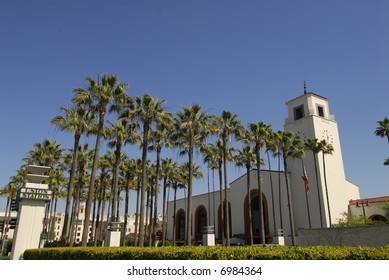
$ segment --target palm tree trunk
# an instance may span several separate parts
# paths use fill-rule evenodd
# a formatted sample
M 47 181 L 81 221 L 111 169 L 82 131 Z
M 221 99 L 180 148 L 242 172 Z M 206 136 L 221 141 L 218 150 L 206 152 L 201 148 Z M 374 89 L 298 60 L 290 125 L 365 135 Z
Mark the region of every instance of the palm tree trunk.
M 281 179 L 281 172 L 280 155 L 278 155 L 278 174 L 279 192 L 279 206 L 280 224 L 280 228 L 283 229 L 282 209 L 282 196 Z
M 111 217 L 111 221 L 113 222 L 117 222 L 118 216 L 116 213 L 115 208 L 117 203 L 118 197 L 118 189 L 119 169 L 121 150 L 121 140 L 117 138 L 117 143 L 115 153 L 115 161 L 113 171 L 113 188 L 112 193 L 113 195 L 111 208 L 112 206 L 111 213 L 112 213 Z
M 189 140 L 189 171 L 188 192 L 188 201 L 187 214 L 187 218 L 186 239 L 187 237 L 186 243 L 189 247 L 192 243 L 192 190 L 193 170 L 193 150 L 194 148 L 193 137 L 194 136 L 190 135 Z
M 322 229 L 323 227 L 323 221 L 322 210 L 320 194 L 319 180 L 317 166 L 317 158 L 316 153 L 313 153 L 314 157 L 314 161 L 315 173 L 317 187 L 318 201 L 319 211 L 320 219 L 320 223 Z
M 139 228 L 138 230 L 139 216 L 139 203 L 141 186 L 140 185 L 140 180 L 138 180 L 137 196 L 136 201 L 135 218 L 135 224 L 134 241 L 134 245 L 137 246 L 138 246 L 138 234 Z
M 129 203 L 130 185 L 130 179 L 127 179 L 127 181 L 125 193 L 125 201 L 124 224 L 122 234 L 122 246 L 125 246 L 126 232 L 127 227 L 128 211 Z
M 269 150 L 266 151 L 268 161 L 269 169 L 270 184 L 271 188 L 272 207 L 273 223 L 273 234 L 275 234 L 277 226 L 276 228 L 275 206 L 274 195 L 274 188 L 273 183 L 271 166 L 270 159 Z
M 89 230 L 91 210 L 93 199 L 94 198 L 95 182 L 99 159 L 99 154 L 104 123 L 105 113 L 105 107 L 101 106 L 99 120 L 98 135 L 97 133 L 96 142 L 94 156 L 92 170 L 90 179 L 90 183 L 88 195 L 86 203 L 84 221 L 82 240 L 82 246 L 87 246 L 89 234 Z
M 173 213 L 173 246 L 176 246 L 176 201 L 177 187 L 177 183 L 175 183 L 174 187 L 173 185 L 174 191 L 174 196 Z
M 326 172 L 325 158 L 325 154 L 323 151 L 323 165 L 324 179 L 326 195 L 327 204 L 329 219 L 329 226 L 332 227 L 331 214 L 330 209 L 330 205 L 328 191 L 327 181 Z
M 292 241 L 292 245 L 295 246 L 296 245 L 295 236 L 294 216 L 294 212 L 292 202 L 292 197 L 290 185 L 288 177 L 288 173 L 286 157 L 284 155 L 284 169 L 285 179 L 287 191 L 288 206 L 289 212 L 289 216 L 291 232 Z
M 159 188 L 159 180 L 160 164 L 160 160 L 161 148 L 157 149 L 157 153 L 156 172 L 156 177 L 155 182 L 156 180 L 155 187 L 155 199 L 154 212 L 152 228 L 152 238 L 154 242 L 156 239 L 156 225 L 158 217 L 158 206 Z
M 224 227 L 225 229 L 224 214 L 224 207 L 223 192 L 222 169 L 221 162 L 219 162 L 219 170 L 218 168 L 219 176 L 219 181 L 220 189 L 219 193 L 220 197 L 220 232 L 222 241 L 222 245 L 224 246 L 226 245 L 225 240 L 225 232 Z
M 252 219 L 252 209 L 251 202 L 250 183 L 250 166 L 248 165 L 246 166 L 247 174 L 247 188 L 248 206 L 248 210 L 249 228 L 249 245 L 253 245 L 253 238 Z
M 224 180 L 225 200 L 225 224 L 226 242 L 226 246 L 230 246 L 230 228 L 229 205 L 228 190 L 227 171 L 227 147 L 226 149 L 227 142 L 227 138 L 226 140 L 224 136 L 223 139 L 223 160 L 224 176 Z
M 145 217 L 145 197 L 147 182 L 147 157 L 148 137 L 149 125 L 146 121 L 146 123 L 144 123 L 143 135 L 142 154 L 142 184 L 141 193 L 140 214 L 140 223 L 139 230 L 140 228 L 139 237 L 139 241 L 138 245 L 141 247 L 145 246 L 144 245 L 144 239 L 145 233 L 144 229 Z
M 163 198 L 162 202 L 163 204 L 163 208 L 162 213 L 163 211 L 162 226 L 162 246 L 165 246 L 166 238 L 166 232 L 167 214 L 167 202 L 166 198 L 167 186 L 167 177 L 164 177 L 163 186 Z
M 265 233 L 264 224 L 263 201 L 261 175 L 261 162 L 260 151 L 259 147 L 256 147 L 257 170 L 257 177 L 259 196 L 259 206 L 260 226 L 260 242 L 261 244 L 265 244 Z
M 77 165 L 79 150 L 79 143 L 80 137 L 81 135 L 79 131 L 77 130 L 75 134 L 74 139 L 73 156 L 70 174 L 70 176 L 68 188 L 68 192 L 66 201 L 65 212 L 64 221 L 61 238 L 61 243 L 63 246 L 68 239 L 70 223 L 69 215 L 71 202 L 73 197 L 73 193 L 75 181 Z

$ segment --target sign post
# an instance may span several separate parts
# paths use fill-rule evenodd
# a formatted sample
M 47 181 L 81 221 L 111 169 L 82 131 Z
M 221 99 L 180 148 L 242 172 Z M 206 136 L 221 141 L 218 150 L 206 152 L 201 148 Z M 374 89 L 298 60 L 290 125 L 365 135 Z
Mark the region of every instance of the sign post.
M 27 176 L 27 182 L 19 189 L 18 194 L 17 201 L 19 208 L 17 215 L 16 225 L 10 259 L 15 260 L 23 259 L 23 254 L 26 249 L 39 248 L 41 235 L 42 233 L 45 214 L 45 204 L 52 198 L 52 193 L 47 184 L 42 183 L 50 177 L 47 174 L 51 167 L 29 165 L 27 168 L 28 175 Z

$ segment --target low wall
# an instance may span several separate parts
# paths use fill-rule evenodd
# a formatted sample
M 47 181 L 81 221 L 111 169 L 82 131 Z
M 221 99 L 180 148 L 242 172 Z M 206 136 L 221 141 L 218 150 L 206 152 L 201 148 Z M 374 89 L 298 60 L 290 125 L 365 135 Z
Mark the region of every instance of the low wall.
M 298 245 L 305 246 L 316 246 L 320 245 L 339 246 L 380 246 L 389 245 L 389 225 L 379 225 L 375 226 L 353 227 L 332 228 L 318 229 L 302 229 L 298 230 L 298 236 L 296 239 Z

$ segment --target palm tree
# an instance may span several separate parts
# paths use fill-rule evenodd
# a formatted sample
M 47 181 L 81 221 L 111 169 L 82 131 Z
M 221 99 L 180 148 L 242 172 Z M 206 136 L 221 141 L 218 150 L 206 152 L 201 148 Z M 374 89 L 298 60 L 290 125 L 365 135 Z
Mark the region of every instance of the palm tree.
M 172 229 L 173 235 L 173 246 L 177 245 L 176 244 L 176 206 L 177 190 L 179 189 L 183 189 L 185 188 L 184 179 L 182 176 L 183 174 L 183 170 L 182 166 L 178 166 L 172 170 L 172 176 L 170 179 L 168 184 L 172 187 L 174 191 L 173 206 L 173 231 Z
M 69 218 L 70 208 L 74 187 L 78 156 L 78 148 L 81 135 L 87 130 L 88 130 L 89 126 L 93 119 L 93 115 L 89 113 L 81 106 L 74 107 L 67 107 L 69 108 L 61 107 L 60 109 L 66 116 L 58 116 L 54 117 L 51 121 L 51 125 L 55 125 L 57 127 L 62 131 L 67 131 L 74 132 L 74 143 L 72 161 L 66 202 L 64 219 L 63 228 L 61 236 L 61 243 L 64 244 L 69 234 L 70 219 Z
M 252 166 L 256 164 L 256 155 L 249 145 L 245 145 L 241 150 L 239 150 L 238 154 L 235 159 L 237 161 L 235 161 L 237 166 L 243 166 L 246 168 L 247 186 L 248 208 L 249 230 L 249 244 L 253 246 L 253 240 L 252 219 L 251 197 L 250 190 L 250 171 L 252 167 Z
M 318 198 L 319 213 L 320 217 L 320 223 L 322 228 L 323 226 L 322 206 L 321 202 L 320 193 L 319 180 L 317 164 L 317 156 L 321 149 L 319 142 L 319 140 L 315 138 L 316 139 L 308 139 L 306 143 L 305 144 L 305 149 L 308 150 L 312 151 L 314 159 L 315 175 L 317 188 Z
M 229 203 L 228 194 L 228 180 L 227 171 L 228 149 L 231 134 L 238 135 L 238 129 L 240 128 L 241 122 L 237 118 L 239 117 L 235 114 L 232 114 L 231 112 L 224 110 L 220 118 L 217 118 L 217 126 L 220 130 L 220 137 L 222 141 L 223 151 L 223 161 L 224 181 L 225 201 L 227 209 L 225 215 L 226 227 L 225 232 L 226 230 L 226 245 L 229 246 L 230 244 L 230 229 L 228 225 L 230 224 L 230 220 L 228 208 Z
M 163 207 L 162 214 L 162 246 L 165 246 L 166 238 L 166 234 L 167 214 L 167 200 L 166 198 L 167 188 L 170 182 L 174 175 L 174 173 L 177 169 L 178 167 L 178 163 L 172 160 L 172 158 L 164 158 L 162 159 L 161 170 L 163 181 L 163 196 L 162 203 Z
M 175 125 L 175 131 L 173 138 L 177 143 L 178 146 L 188 153 L 189 174 L 188 175 L 188 193 L 187 228 L 186 232 L 187 240 L 187 245 L 191 245 L 192 237 L 192 229 L 191 225 L 192 221 L 192 185 L 194 170 L 194 147 L 200 147 L 207 134 L 208 122 L 209 117 L 206 113 L 201 111 L 201 105 L 195 104 L 188 107 L 183 106 L 182 111 L 176 112 Z
M 302 158 L 304 155 L 304 147 L 302 141 L 299 137 L 293 137 L 292 133 L 287 131 L 281 132 L 281 140 L 280 138 L 282 157 L 283 155 L 284 171 L 285 179 L 287 191 L 289 218 L 291 231 L 292 241 L 292 246 L 296 245 L 295 236 L 294 214 L 292 200 L 291 192 L 291 188 L 288 176 L 288 167 L 287 162 L 289 158 Z
M 327 183 L 326 168 L 325 159 L 325 155 L 332 154 L 334 150 L 333 146 L 330 144 L 325 140 L 321 140 L 319 143 L 320 150 L 322 151 L 323 169 L 324 175 L 324 179 L 326 194 L 327 205 L 329 218 L 329 226 L 331 227 L 332 225 L 330 208 L 330 204 L 329 200 Z
M 240 137 L 244 142 L 249 143 L 254 143 L 254 149 L 256 156 L 257 173 L 257 177 L 259 196 L 259 200 L 260 232 L 260 240 L 261 244 L 265 244 L 265 235 L 263 207 L 263 190 L 261 176 L 261 165 L 262 161 L 261 156 L 261 150 L 265 144 L 265 142 L 270 133 L 270 126 L 262 122 L 256 123 L 249 123 L 247 132 L 243 136 L 243 140 L 241 134 Z
M 282 155 L 281 149 L 281 145 L 282 131 L 276 131 L 278 132 L 273 132 L 271 136 L 270 136 L 272 140 L 272 148 L 273 156 L 277 158 L 278 164 L 278 194 L 279 192 L 278 201 L 279 208 L 280 224 L 280 229 L 283 229 L 282 207 L 282 198 L 281 177 L 281 161 L 280 159 Z
M 58 145 L 56 141 L 52 141 L 46 138 L 42 143 L 35 143 L 33 150 L 28 151 L 28 157 L 23 159 L 27 164 L 32 164 L 52 167 L 59 162 L 62 157 L 63 150 L 60 143 Z
M 103 219 L 104 215 L 105 206 L 106 190 L 109 183 L 110 178 L 108 173 L 110 165 L 110 161 L 111 153 L 107 153 L 99 159 L 99 163 L 100 173 L 98 179 L 98 184 L 97 184 L 99 192 L 98 193 L 98 199 L 97 212 L 95 229 L 94 236 L 94 246 L 97 246 L 98 241 L 101 240 L 102 228 L 101 224 L 102 224 L 101 220 Z
M 122 168 L 123 175 L 125 179 L 125 197 L 124 218 L 124 223 L 122 235 L 122 243 L 124 247 L 125 242 L 127 223 L 128 217 L 129 203 L 129 199 L 130 191 L 132 188 L 133 190 L 136 183 L 135 179 L 136 173 L 135 174 L 136 168 L 136 164 L 134 159 L 128 159 L 123 162 L 123 170 Z
M 389 118 L 386 117 L 382 120 L 378 121 L 379 126 L 377 127 L 376 128 L 375 132 L 374 132 L 376 136 L 382 137 L 386 137 L 389 144 Z
M 167 115 L 163 107 L 162 106 L 165 102 L 165 100 L 158 100 L 157 98 L 153 97 L 148 94 L 145 94 L 141 97 L 134 97 L 135 107 L 125 108 L 123 112 L 120 117 L 131 118 L 136 118 L 143 126 L 142 153 L 142 161 L 141 194 L 140 221 L 140 226 L 139 241 L 138 245 L 143 247 L 144 243 L 144 223 L 145 211 L 144 207 L 145 203 L 145 195 L 147 184 L 147 151 L 149 139 L 149 134 L 153 124 L 155 123 L 157 119 L 165 119 Z
M 93 155 L 93 151 L 89 149 L 88 143 L 83 145 L 84 146 L 79 146 L 77 168 L 77 174 L 75 183 L 75 187 L 72 196 L 73 194 L 72 214 L 70 220 L 69 236 L 67 239 L 70 243 L 72 247 L 74 241 L 76 225 L 78 221 L 79 204 L 85 194 L 84 186 L 87 186 L 87 181 L 88 171 L 90 167 L 92 160 Z
M 85 208 L 85 220 L 83 228 L 82 245 L 86 247 L 88 240 L 89 227 L 90 221 L 91 209 L 95 188 L 96 173 L 97 173 L 101 140 L 105 123 L 105 118 L 107 111 L 107 107 L 111 104 L 121 99 L 125 96 L 126 88 L 127 84 L 123 83 L 118 83 L 118 78 L 114 75 L 105 74 L 100 78 L 99 76 L 97 80 L 87 76 L 85 80 L 89 82 L 89 85 L 87 89 L 82 88 L 78 88 L 73 91 L 75 95 L 72 101 L 75 105 L 85 106 L 90 111 L 99 115 L 98 125 L 94 155 L 88 195 Z
M 8 226 L 10 218 L 11 210 L 11 200 L 15 198 L 16 198 L 18 189 L 19 189 L 20 183 L 16 181 L 12 181 L 6 185 L 1 191 L 0 189 L 0 196 L 7 198 L 7 204 L 6 204 L 3 227 L 1 230 L 1 240 L 5 236 Z M 5 241 L 3 240 L 2 245 Z M 0 253 L 2 252 L 1 250 Z
M 117 222 L 118 217 L 117 217 L 115 209 L 117 203 L 118 197 L 118 192 L 119 170 L 119 166 L 121 162 L 122 154 L 122 146 L 126 138 L 128 138 L 127 121 L 123 119 L 119 119 L 115 125 L 109 121 L 108 122 L 110 126 L 107 131 L 107 136 L 112 140 L 107 143 L 110 148 L 115 148 L 114 154 L 115 158 L 113 168 L 113 183 L 112 194 L 111 215 L 111 222 Z
M 156 166 L 155 173 L 156 171 L 155 178 L 156 176 L 155 185 L 155 201 L 153 217 L 152 224 L 152 239 L 155 239 L 156 233 L 156 223 L 158 215 L 158 206 L 159 184 L 161 159 L 161 151 L 164 146 L 171 147 L 172 145 L 169 140 L 170 140 L 170 136 L 173 124 L 173 118 L 170 113 L 166 113 L 164 118 L 159 118 L 156 122 L 156 129 L 151 131 L 150 139 L 151 144 L 149 147 L 149 151 L 156 151 Z
M 272 131 L 270 127 L 269 130 L 269 134 L 266 140 L 265 141 L 266 148 L 266 152 L 268 163 L 269 169 L 269 173 L 271 192 L 272 206 L 273 220 L 274 234 L 276 231 L 277 226 L 276 223 L 276 215 L 275 208 L 274 191 L 273 180 L 270 156 L 270 151 L 274 152 L 276 148 L 275 146 L 276 144 L 275 135 Z

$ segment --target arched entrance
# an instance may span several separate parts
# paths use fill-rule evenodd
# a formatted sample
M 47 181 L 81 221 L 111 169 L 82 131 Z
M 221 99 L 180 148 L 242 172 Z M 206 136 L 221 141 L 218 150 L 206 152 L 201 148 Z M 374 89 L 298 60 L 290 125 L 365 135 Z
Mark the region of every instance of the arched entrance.
M 261 243 L 260 236 L 260 215 L 259 198 L 259 194 L 258 190 L 251 190 L 250 193 L 251 198 L 252 220 L 251 226 L 252 226 L 253 235 L 254 243 Z M 262 193 L 263 206 L 264 226 L 265 236 L 267 237 L 270 235 L 269 230 L 269 222 L 268 211 L 267 200 L 264 194 Z M 247 194 L 244 203 L 244 214 L 245 234 L 245 238 L 249 238 L 249 222 L 248 199 Z
M 177 223 L 176 224 L 176 240 L 179 241 L 184 241 L 185 239 L 185 212 L 183 209 L 179 209 L 176 215 L 176 219 Z
M 206 208 L 202 205 L 198 206 L 195 212 L 195 241 L 202 240 L 202 233 L 204 226 L 208 225 L 207 218 L 207 212 Z

